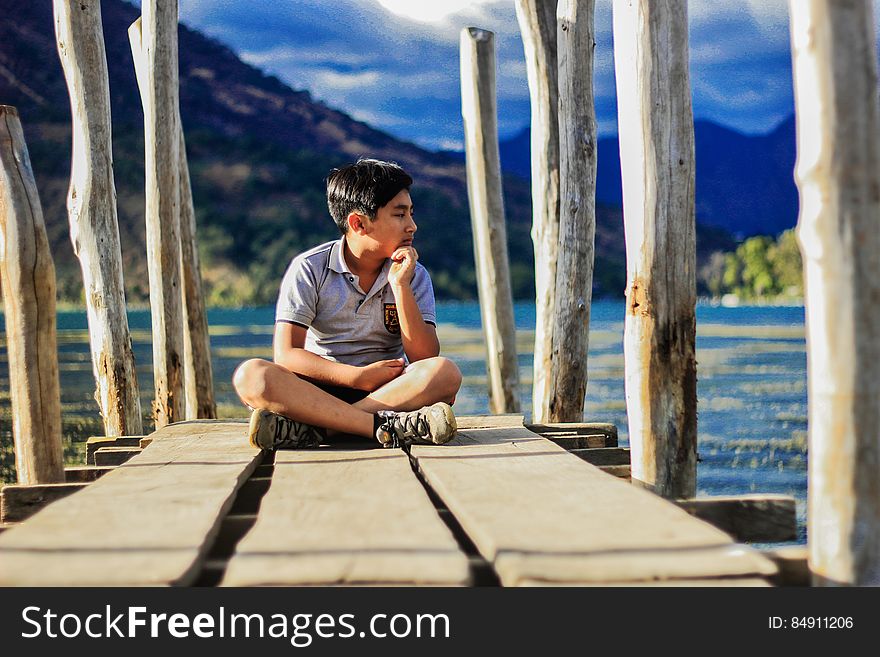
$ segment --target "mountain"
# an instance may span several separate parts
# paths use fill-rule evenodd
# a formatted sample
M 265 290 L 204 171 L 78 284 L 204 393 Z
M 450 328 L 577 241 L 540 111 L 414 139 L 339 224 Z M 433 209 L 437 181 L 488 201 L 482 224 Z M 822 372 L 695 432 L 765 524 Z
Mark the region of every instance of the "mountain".
M 198 227 L 198 240 L 209 304 L 253 304 L 274 302 L 282 274 L 293 254 L 338 235 L 325 207 L 324 180 L 330 169 L 363 156 L 394 160 L 407 168 L 416 180 L 412 193 L 419 217 L 417 244 L 422 261 L 430 268 L 438 298 L 472 298 L 476 295 L 473 254 L 464 165 L 454 154 L 434 153 L 388 135 L 312 99 L 309 92 L 295 89 L 243 62 L 226 46 L 182 25 L 179 30 L 180 98 Z M 56 50 L 51 1 L 0 0 L 0 103 L 18 106 L 38 186 L 57 272 L 60 298 L 73 301 L 82 299 L 81 273 L 69 242 L 65 204 L 69 179 L 71 134 L 68 94 Z M 102 12 L 110 80 L 114 168 L 126 290 L 130 303 L 148 300 L 145 248 L 143 118 L 127 36 L 128 26 L 139 16 L 139 9 L 121 0 L 102 0 Z M 505 203 L 513 288 L 517 298 L 534 298 L 529 185 L 521 177 L 505 176 Z M 625 257 L 620 209 L 603 203 L 597 211 L 597 253 L 594 295 L 621 295 L 625 284 Z M 716 233 L 699 243 L 701 256 L 733 244 L 727 235 Z
M 696 193 L 696 213 L 698 223 L 723 228 L 736 235 L 777 234 L 795 225 L 798 211 L 798 195 L 793 176 L 796 153 L 794 116 L 790 116 L 767 135 L 749 136 L 705 120 L 695 121 Z M 598 143 L 597 200 L 617 206 L 622 204 L 619 149 L 618 138 L 601 138 Z M 503 171 L 526 178 L 530 177 L 529 150 L 529 129 L 527 128 L 499 144 Z

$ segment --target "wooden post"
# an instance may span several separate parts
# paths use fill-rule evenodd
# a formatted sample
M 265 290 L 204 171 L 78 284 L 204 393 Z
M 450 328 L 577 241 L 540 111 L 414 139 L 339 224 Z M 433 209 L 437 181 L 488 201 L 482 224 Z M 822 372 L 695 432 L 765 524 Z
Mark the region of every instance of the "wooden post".
M 213 387 L 213 376 L 209 335 L 197 244 L 197 233 L 183 128 L 178 114 L 180 129 L 179 156 L 181 255 L 181 269 L 184 281 L 183 296 L 182 300 L 186 317 L 184 328 L 184 381 L 186 405 L 186 419 L 205 419 L 216 418 L 216 406 Z
M 518 388 L 519 378 L 503 199 L 497 128 L 494 33 L 471 27 L 462 29 L 460 38 L 462 110 L 466 147 L 467 176 L 482 323 L 487 349 L 487 368 L 490 397 L 490 411 L 494 414 L 520 412 Z
M 0 105 L 0 269 L 5 317 L 17 482 L 25 485 L 64 482 L 56 328 L 56 279 L 38 193 L 18 113 L 14 107 Z
M 216 418 L 216 406 L 213 390 L 213 378 L 208 328 L 196 238 L 196 227 L 183 128 L 178 111 L 178 122 L 180 129 L 179 158 L 181 257 L 181 270 L 184 282 L 182 301 L 186 316 L 184 328 L 184 382 L 186 405 L 186 419 Z M 146 83 L 145 64 L 142 36 L 142 19 L 138 18 L 130 27 L 128 31 L 137 80 L 142 94 Z
M 58 50 L 70 94 L 73 138 L 71 176 L 67 203 L 71 240 L 82 269 L 93 370 L 97 387 L 96 396 L 103 420 L 105 435 L 141 435 L 142 419 L 137 378 L 126 309 L 112 160 L 111 122 L 108 73 L 99 0 L 84 0 L 74 3 L 63 0 L 54 0 L 55 24 Z
M 157 428 L 184 419 L 183 324 L 181 274 L 179 146 L 178 56 L 177 52 L 178 0 L 145 0 L 142 4 L 143 20 L 143 49 L 146 75 L 142 87 L 145 127 L 145 147 L 147 248 L 152 318 L 152 336 L 155 386 L 154 415 Z
M 870 3 L 820 0 L 799 0 L 789 3 L 797 125 L 797 179 L 800 195 L 798 236 L 803 257 L 806 287 L 809 423 L 808 532 L 809 560 L 815 584 L 880 585 L 880 344 L 880 119 L 873 11 Z
M 626 396 L 633 479 L 653 488 L 658 494 L 670 498 L 694 497 L 696 489 L 697 418 L 695 340 L 695 263 L 694 136 L 688 69 L 687 0 L 624 0 L 614 3 L 613 24 L 628 277 L 624 343 Z
M 594 0 L 560 0 L 557 11 L 557 33 L 559 96 L 560 215 L 555 307 L 550 378 L 549 418 L 551 422 L 581 422 L 588 377 L 587 369 L 594 254 L 596 174 L 597 169 L 596 124 L 593 92 Z
M 536 319 L 533 382 L 533 422 L 549 422 L 550 376 L 553 326 L 555 309 L 555 293 L 559 223 L 559 167 L 556 30 L 556 0 L 516 0 L 516 12 L 523 40 L 531 100 L 531 181 L 533 218 L 532 237 L 535 253 Z

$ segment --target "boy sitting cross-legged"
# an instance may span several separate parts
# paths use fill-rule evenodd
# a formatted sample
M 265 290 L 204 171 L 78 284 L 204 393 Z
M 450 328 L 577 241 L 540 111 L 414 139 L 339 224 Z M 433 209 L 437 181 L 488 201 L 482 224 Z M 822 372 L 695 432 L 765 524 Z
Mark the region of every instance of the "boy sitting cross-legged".
M 295 256 L 283 278 L 277 305 L 273 346 L 274 362 L 254 358 L 239 365 L 232 378 L 236 393 L 253 411 L 249 431 L 250 444 L 262 449 L 314 447 L 329 433 L 352 434 L 375 439 L 386 446 L 416 442 L 440 444 L 449 441 L 457 429 L 451 405 L 461 384 L 461 374 L 453 362 L 439 355 L 433 289 L 428 271 L 419 263 L 413 240 L 416 230 L 410 193 L 411 177 L 395 164 L 365 159 L 331 172 L 327 181 L 328 207 L 343 237 Z

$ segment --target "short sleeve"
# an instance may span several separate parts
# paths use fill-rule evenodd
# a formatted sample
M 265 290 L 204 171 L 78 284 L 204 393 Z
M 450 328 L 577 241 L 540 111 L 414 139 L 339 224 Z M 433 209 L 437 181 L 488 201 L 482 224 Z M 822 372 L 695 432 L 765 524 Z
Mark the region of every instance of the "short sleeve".
M 298 257 L 293 260 L 287 270 L 282 280 L 278 300 L 276 306 L 275 321 L 291 322 L 307 327 L 311 326 L 316 314 L 317 304 L 317 282 L 313 271 L 308 266 L 307 259 Z
M 412 285 L 413 294 L 425 322 L 436 326 L 436 321 L 435 298 L 431 278 L 426 268 L 420 264 L 417 263 Z

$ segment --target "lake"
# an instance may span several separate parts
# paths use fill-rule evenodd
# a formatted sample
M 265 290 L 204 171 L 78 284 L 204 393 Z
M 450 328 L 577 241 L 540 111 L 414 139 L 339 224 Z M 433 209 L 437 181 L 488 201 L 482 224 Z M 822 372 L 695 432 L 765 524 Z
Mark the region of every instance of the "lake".
M 793 495 L 798 501 L 799 544 L 806 541 L 805 521 L 807 464 L 806 362 L 803 307 L 757 306 L 725 307 L 701 303 L 697 309 L 698 412 L 699 442 L 698 495 L 773 493 Z M 96 403 L 84 311 L 58 312 L 58 345 L 66 460 L 70 463 L 82 462 L 86 437 L 103 433 Z M 619 428 L 622 447 L 628 443 L 623 377 L 624 367 L 622 350 L 624 307 L 623 301 L 596 301 L 592 309 L 585 421 L 612 422 Z M 246 416 L 231 386 L 231 374 L 239 362 L 250 357 L 271 358 L 273 307 L 246 309 L 217 309 L 209 311 L 216 398 L 220 417 Z M 444 353 L 458 363 L 465 378 L 455 408 L 461 415 L 488 413 L 484 346 L 480 329 L 479 308 L 477 302 L 446 302 L 438 304 L 439 331 Z M 132 310 L 129 317 L 143 408 L 150 409 L 152 382 L 149 310 Z M 528 414 L 531 406 L 532 350 L 535 314 L 534 304 L 520 303 L 515 306 L 523 410 Z M 0 457 L 0 476 L 11 482 L 11 434 L 8 369 L 4 337 L 0 352 Z

